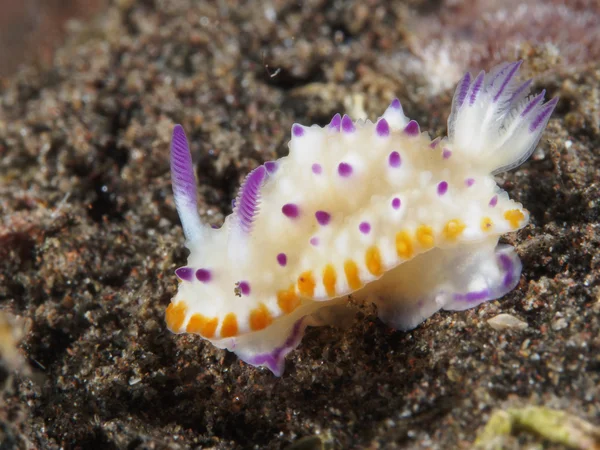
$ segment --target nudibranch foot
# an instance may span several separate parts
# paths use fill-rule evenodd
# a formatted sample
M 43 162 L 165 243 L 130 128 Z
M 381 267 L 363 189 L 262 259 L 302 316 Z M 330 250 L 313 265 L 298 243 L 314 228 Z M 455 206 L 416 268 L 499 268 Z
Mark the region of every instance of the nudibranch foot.
M 517 285 L 522 265 L 512 247 L 498 246 L 499 236 L 525 227 L 530 214 L 498 186 L 492 174 L 520 165 L 534 150 L 558 100 L 544 102 L 545 92 L 530 96 L 531 82 L 516 82 L 521 62 L 507 63 L 473 77 L 467 73 L 456 89 L 448 122 L 448 137 L 431 140 L 416 121 L 405 116 L 399 100 L 393 100 L 382 116 L 373 122 L 336 114 L 326 127 L 293 124 L 288 156 L 259 166 L 248 175 L 223 226 L 215 230 L 201 223 L 198 213 L 194 171 L 190 151 L 182 126 L 175 126 L 171 148 L 171 171 L 175 202 L 190 252 L 186 265 L 175 270 L 181 284 L 166 312 L 167 327 L 175 333 L 196 333 L 216 346 L 230 350 L 252 366 L 264 366 L 277 375 L 283 374 L 285 356 L 298 345 L 307 326 L 348 323 L 345 305 L 368 301 L 376 305 L 380 319 L 397 329 L 411 329 L 440 309 L 463 310 L 504 295 Z
M 520 260 L 511 246 L 497 246 L 497 239 L 492 238 L 487 241 L 447 248 L 437 248 L 416 257 L 410 261 L 386 273 L 376 284 L 370 285 L 355 294 L 375 303 L 381 320 L 392 327 L 403 330 L 412 329 L 441 309 L 450 310 L 462 310 L 474 307 L 484 302 L 501 297 L 514 288 L 518 282 L 521 269 Z

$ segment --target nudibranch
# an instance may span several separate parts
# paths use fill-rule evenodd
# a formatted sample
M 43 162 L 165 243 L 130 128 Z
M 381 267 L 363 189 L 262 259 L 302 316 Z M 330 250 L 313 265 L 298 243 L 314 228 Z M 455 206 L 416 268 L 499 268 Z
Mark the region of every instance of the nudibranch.
M 492 175 L 518 166 L 532 154 L 557 103 L 557 97 L 544 103 L 545 92 L 530 96 L 531 80 L 521 83 L 515 80 L 522 62 L 504 64 L 474 77 L 467 73 L 456 88 L 448 121 L 448 137 L 433 140 L 405 115 L 397 98 L 376 122 L 357 120 L 336 114 L 326 127 L 292 125 L 288 156 L 260 166 L 248 174 L 235 199 L 233 211 L 218 230 L 201 223 L 197 208 L 197 197 L 193 163 L 182 126 L 174 127 L 171 149 L 171 170 L 174 198 L 190 253 L 186 266 L 175 270 L 181 284 L 166 311 L 166 322 L 171 332 L 198 334 L 220 348 L 226 348 L 251 365 L 268 367 L 277 376 L 283 373 L 285 356 L 299 344 L 306 327 L 335 322 L 348 300 L 375 303 L 380 320 L 399 330 L 411 329 L 439 310 L 463 310 L 503 296 L 517 285 L 521 271 L 521 263 L 513 247 L 498 244 L 500 235 L 523 228 L 529 221 L 528 212 L 498 187 Z

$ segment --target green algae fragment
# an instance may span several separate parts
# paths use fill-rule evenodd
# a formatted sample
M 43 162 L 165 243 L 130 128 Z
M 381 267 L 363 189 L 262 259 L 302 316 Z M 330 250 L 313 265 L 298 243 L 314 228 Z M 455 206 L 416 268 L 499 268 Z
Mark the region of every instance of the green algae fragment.
M 533 433 L 543 439 L 556 444 L 562 444 L 569 448 L 587 450 L 600 450 L 600 428 L 564 411 L 551 409 L 543 407 L 530 406 L 523 408 L 512 408 L 505 411 L 500 410 L 493 413 L 490 419 L 475 441 L 475 447 L 482 449 L 504 449 L 503 437 L 516 434 L 523 431 Z

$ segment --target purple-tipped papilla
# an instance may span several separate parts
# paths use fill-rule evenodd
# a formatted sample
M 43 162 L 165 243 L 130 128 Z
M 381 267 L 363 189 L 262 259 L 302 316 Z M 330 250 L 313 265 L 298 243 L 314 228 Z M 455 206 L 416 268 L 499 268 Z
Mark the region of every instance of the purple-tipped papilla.
M 338 113 L 333 116 L 333 117 L 329 125 L 329 129 L 333 130 L 340 131 L 342 119 L 340 114 Z
M 558 97 L 556 97 L 551 100 L 541 107 L 540 111 L 530 125 L 529 130 L 532 133 L 538 130 L 538 128 L 544 124 L 548 119 L 552 113 L 558 101 Z
M 511 64 L 508 66 L 506 75 L 501 78 L 502 81 L 498 89 L 498 90 L 493 99 L 494 103 L 498 101 L 505 91 L 508 85 L 518 71 L 523 62 L 522 60 Z
M 390 130 L 388 122 L 383 118 L 382 118 L 377 122 L 376 127 L 376 131 L 377 135 L 381 137 L 385 137 L 389 136 L 390 132 Z
M 481 71 L 473 82 L 471 86 L 469 102 L 469 105 L 473 105 L 475 102 L 481 90 L 483 83 L 485 75 L 485 71 Z
M 194 269 L 193 269 L 189 267 L 180 267 L 175 270 L 175 273 L 178 278 L 183 281 L 192 281 L 192 280 L 194 276 Z
M 467 72 L 459 83 L 458 88 L 456 92 L 457 98 L 457 105 L 459 108 L 463 105 L 468 93 L 469 88 L 471 81 L 471 73 Z
M 292 127 L 292 133 L 294 137 L 300 137 L 304 135 L 304 128 L 303 126 L 298 124 L 294 124 Z
M 448 188 L 448 184 L 446 181 L 441 181 L 438 185 L 437 187 L 437 191 L 438 195 L 442 196 L 443 195 L 447 192 Z
M 415 120 L 411 120 L 406 126 L 404 130 L 404 133 L 410 136 L 418 136 L 420 133 L 420 129 L 419 125 Z
M 397 110 L 402 111 L 402 107 L 400 102 L 398 98 L 394 98 L 396 99 L 393 99 L 390 105 L 390 107 Z
M 265 162 L 264 165 L 266 169 L 269 174 L 272 174 L 277 170 L 278 166 L 277 162 L 273 161 L 267 161 L 269 162 Z
M 342 118 L 341 123 L 341 127 L 343 132 L 347 133 L 351 133 L 355 131 L 355 126 L 352 120 L 348 115 L 344 115 Z
M 259 166 L 250 173 L 242 185 L 239 191 L 236 202 L 236 208 L 235 212 L 239 221 L 239 225 L 242 231 L 246 233 L 251 233 L 253 222 L 258 211 L 260 199 L 260 190 L 267 173 L 267 169 L 263 166 Z
M 189 240 L 197 239 L 202 233 L 202 225 L 197 210 L 197 204 L 196 183 L 194 175 L 194 169 L 186 135 L 181 125 L 176 125 L 173 130 L 170 155 L 171 177 L 175 203 L 183 228 L 185 236 Z
M 316 219 L 319 224 L 323 226 L 328 225 L 331 219 L 331 214 L 325 211 L 319 210 L 320 211 L 316 211 L 315 216 Z
M 352 175 L 353 169 L 351 165 L 345 162 L 341 162 L 338 166 L 338 174 L 343 177 L 348 177 Z

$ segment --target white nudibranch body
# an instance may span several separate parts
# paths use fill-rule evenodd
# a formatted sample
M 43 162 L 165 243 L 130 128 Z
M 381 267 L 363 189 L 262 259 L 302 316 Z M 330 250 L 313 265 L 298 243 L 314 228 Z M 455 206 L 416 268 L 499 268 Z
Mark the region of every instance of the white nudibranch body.
M 298 345 L 307 326 L 336 322 L 336 308 L 348 301 L 350 293 L 354 300 L 376 303 L 380 319 L 397 329 L 411 329 L 440 309 L 463 310 L 504 295 L 517 285 L 522 265 L 512 246 L 498 246 L 499 235 L 520 229 L 528 223 L 528 213 L 497 186 L 492 174 L 518 166 L 533 153 L 558 99 L 543 103 L 544 93 L 529 96 L 529 81 L 519 85 L 515 80 L 521 62 L 505 64 L 472 79 L 468 73 L 457 87 L 448 121 L 449 137 L 432 141 L 426 133 L 421 133 L 417 123 L 406 118 L 397 99 L 374 124 L 336 115 L 327 127 L 293 125 L 289 155 L 251 171 L 238 193 L 233 211 L 219 230 L 202 224 L 197 212 L 194 170 L 182 126 L 175 126 L 171 151 L 172 177 L 176 203 L 190 251 L 187 265 L 175 271 L 182 283 L 166 312 L 167 325 L 174 333 L 194 333 L 232 352 L 251 365 L 267 367 L 277 375 L 283 374 L 285 356 Z

